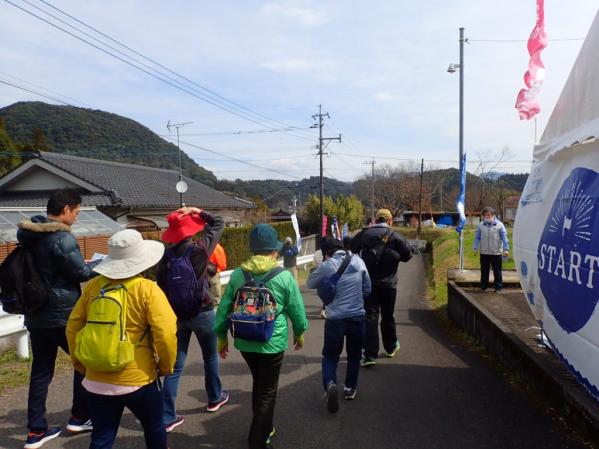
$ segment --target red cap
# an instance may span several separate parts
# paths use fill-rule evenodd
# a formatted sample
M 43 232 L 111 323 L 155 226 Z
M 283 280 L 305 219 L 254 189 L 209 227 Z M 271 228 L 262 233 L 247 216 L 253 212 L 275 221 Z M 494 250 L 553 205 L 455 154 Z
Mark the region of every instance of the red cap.
M 184 215 L 179 212 L 173 212 L 167 216 L 167 218 L 169 225 L 168 229 L 162 234 L 161 239 L 168 243 L 176 244 L 189 237 L 193 236 L 204 229 L 205 223 L 203 219 L 197 214 L 188 214 Z

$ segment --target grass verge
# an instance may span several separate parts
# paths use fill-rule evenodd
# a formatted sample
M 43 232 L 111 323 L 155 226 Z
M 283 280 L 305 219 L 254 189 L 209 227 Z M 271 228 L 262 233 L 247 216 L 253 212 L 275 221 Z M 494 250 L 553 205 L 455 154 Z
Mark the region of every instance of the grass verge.
M 10 390 L 19 387 L 27 385 L 29 381 L 31 366 L 31 358 L 26 360 L 18 360 L 15 350 L 11 350 L 0 354 L 0 396 L 2 396 Z M 69 356 L 60 350 L 57 357 L 55 373 L 69 371 L 72 367 Z
M 422 238 L 427 239 L 431 245 L 432 251 L 427 255 L 428 287 L 427 295 L 431 301 L 435 309 L 440 313 L 442 317 L 446 318 L 447 296 L 447 270 L 458 267 L 459 263 L 458 246 L 459 248 L 458 235 L 453 229 L 449 230 L 439 230 L 426 234 L 422 233 Z M 464 268 L 475 270 L 480 269 L 479 255 L 474 254 L 472 248 L 476 230 L 474 227 L 468 227 L 464 229 Z M 514 261 L 511 255 L 503 262 L 503 269 L 514 269 L 515 265 Z M 508 238 L 511 242 L 512 229 L 508 227 Z M 430 236 L 434 239 L 429 240 Z

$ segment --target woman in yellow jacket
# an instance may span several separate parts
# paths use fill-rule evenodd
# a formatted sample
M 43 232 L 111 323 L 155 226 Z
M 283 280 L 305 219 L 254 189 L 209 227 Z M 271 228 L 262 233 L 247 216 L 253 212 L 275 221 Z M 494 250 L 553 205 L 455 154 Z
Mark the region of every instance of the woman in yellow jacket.
M 139 232 L 132 230 L 124 230 L 113 235 L 109 241 L 109 256 L 93 269 L 101 275 L 88 282 L 70 317 L 66 329 L 71 357 L 75 368 L 85 374 L 83 385 L 89 393 L 92 431 L 90 449 L 112 449 L 125 406 L 129 408 L 142 424 L 147 449 L 167 449 L 166 434 L 162 421 L 162 399 L 158 377 L 172 373 L 176 357 L 176 317 L 162 290 L 153 282 L 138 275 L 157 263 L 163 255 L 164 247 L 160 242 L 144 240 Z M 123 328 L 133 349 L 129 351 L 130 359 L 125 365 L 107 368 L 99 361 L 106 359 L 105 353 L 115 352 L 121 337 L 117 337 L 115 346 L 107 343 L 111 332 L 105 324 L 118 323 L 120 319 L 109 321 L 98 320 L 104 306 L 94 301 L 116 288 L 111 294 L 122 294 L 120 301 L 123 312 Z M 86 329 L 92 332 L 107 332 L 105 337 L 85 340 Z M 119 303 L 109 299 L 104 304 Z

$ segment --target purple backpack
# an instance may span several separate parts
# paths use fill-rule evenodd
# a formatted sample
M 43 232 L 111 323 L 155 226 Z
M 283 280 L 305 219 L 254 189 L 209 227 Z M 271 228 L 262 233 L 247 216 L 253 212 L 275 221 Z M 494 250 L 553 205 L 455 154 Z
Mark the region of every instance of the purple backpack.
M 189 245 L 182 256 L 178 258 L 173 247 L 166 250 L 166 270 L 164 278 L 165 289 L 165 293 L 171 306 L 177 317 L 184 319 L 194 317 L 201 311 L 204 301 L 209 300 L 207 293 L 208 287 L 208 282 L 206 274 L 207 263 L 201 278 L 198 279 L 191 262 L 191 255 L 193 251 L 193 245 Z

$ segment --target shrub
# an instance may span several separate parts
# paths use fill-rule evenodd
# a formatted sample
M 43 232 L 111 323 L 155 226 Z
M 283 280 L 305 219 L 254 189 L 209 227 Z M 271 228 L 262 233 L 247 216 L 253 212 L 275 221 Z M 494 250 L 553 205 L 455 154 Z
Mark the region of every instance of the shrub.
M 252 256 L 249 247 L 249 234 L 254 226 L 246 226 L 237 228 L 226 228 L 221 239 L 221 244 L 225 249 L 227 256 L 227 270 L 233 269 L 239 266 L 244 261 Z M 295 233 L 291 222 L 284 222 L 280 223 L 271 224 L 277 232 L 279 240 L 283 241 L 285 237 L 289 236 L 294 237 Z

